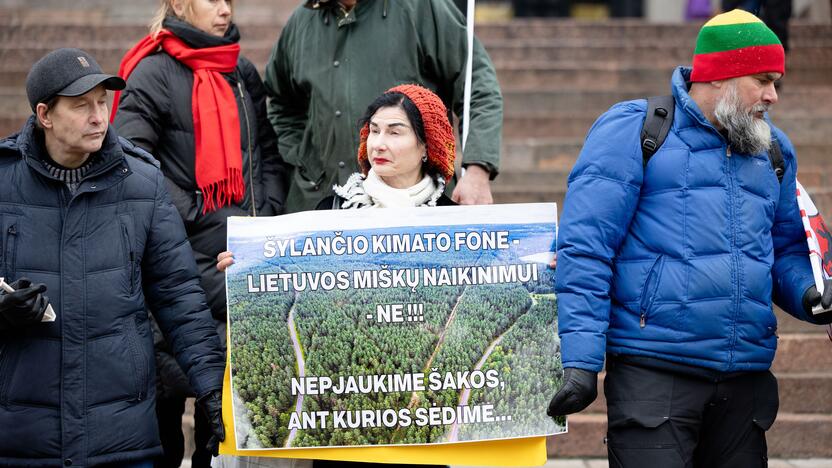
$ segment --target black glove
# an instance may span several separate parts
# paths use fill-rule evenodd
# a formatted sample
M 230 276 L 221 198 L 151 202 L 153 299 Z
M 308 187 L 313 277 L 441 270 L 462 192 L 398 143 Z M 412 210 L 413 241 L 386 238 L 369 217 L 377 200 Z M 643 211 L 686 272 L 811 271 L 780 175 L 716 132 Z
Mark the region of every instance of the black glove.
M 832 279 L 824 281 L 824 292 L 822 296 L 819 292 L 814 284 L 805 291 L 802 301 L 804 309 L 811 321 L 817 324 L 827 324 L 832 323 L 832 311 L 817 314 L 813 314 L 812 309 L 819 304 L 824 310 L 829 309 L 832 305 Z
M 22 278 L 9 285 L 16 291 L 0 293 L 0 329 L 16 329 L 41 322 L 43 316 L 49 303 L 48 297 L 42 294 L 47 288 L 43 283 L 33 284 L 27 278 Z
M 552 417 L 560 416 L 575 413 L 584 409 L 592 403 L 597 397 L 597 373 L 579 368 L 565 368 L 562 386 L 549 403 L 547 414 Z
M 203 396 L 197 400 L 198 406 L 208 420 L 211 428 L 212 434 L 207 444 L 206 448 L 211 452 L 213 456 L 218 456 L 218 450 L 220 442 L 225 440 L 225 433 L 222 416 L 222 395 L 220 390 L 215 390 Z

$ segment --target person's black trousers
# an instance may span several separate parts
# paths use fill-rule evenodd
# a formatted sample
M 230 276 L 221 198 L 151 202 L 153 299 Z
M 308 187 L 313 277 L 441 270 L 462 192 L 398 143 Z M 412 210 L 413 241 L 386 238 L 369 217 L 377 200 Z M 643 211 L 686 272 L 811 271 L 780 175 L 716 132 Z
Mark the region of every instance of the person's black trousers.
M 154 468 L 178 468 L 181 464 L 184 454 L 184 436 L 182 430 L 182 419 L 185 409 L 185 398 L 157 398 L 156 405 L 156 411 L 161 441 L 164 453 L 162 457 L 154 462 Z M 211 434 L 210 424 L 198 408 L 194 411 L 194 437 L 195 449 L 191 459 L 191 468 L 209 468 L 212 456 L 206 447 Z
M 790 47 L 789 40 L 789 32 L 788 23 L 792 14 L 793 4 L 792 0 L 768 0 L 763 3 L 761 14 L 761 18 L 764 22 L 778 37 L 781 41 L 784 48 L 788 53 Z
M 767 449 L 765 432 L 774 422 L 778 409 L 778 395 L 777 380 L 769 371 L 743 373 L 722 381 L 715 381 L 678 373 L 617 361 L 608 357 L 604 387 L 607 402 L 608 420 L 607 446 L 610 468 L 754 468 L 767 466 Z
M 568 17 L 570 13 L 571 0 L 512 0 L 512 4 L 515 17 Z

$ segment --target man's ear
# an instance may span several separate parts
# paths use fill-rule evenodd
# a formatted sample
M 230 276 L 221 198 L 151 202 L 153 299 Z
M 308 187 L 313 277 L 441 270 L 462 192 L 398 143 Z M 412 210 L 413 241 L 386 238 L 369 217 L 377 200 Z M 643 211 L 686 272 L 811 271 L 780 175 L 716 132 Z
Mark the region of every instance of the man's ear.
M 49 110 L 48 106 L 44 103 L 38 103 L 35 110 L 36 112 L 36 117 L 39 123 L 42 128 L 52 128 L 52 122 L 49 116 Z

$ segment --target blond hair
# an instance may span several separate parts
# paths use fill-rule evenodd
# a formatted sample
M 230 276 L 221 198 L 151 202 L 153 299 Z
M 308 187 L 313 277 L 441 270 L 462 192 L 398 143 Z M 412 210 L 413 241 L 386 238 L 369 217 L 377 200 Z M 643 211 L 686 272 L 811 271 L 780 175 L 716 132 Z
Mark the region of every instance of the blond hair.
M 173 16 L 189 23 L 191 23 L 191 15 L 193 12 L 193 7 L 192 0 L 180 0 L 184 5 L 184 11 L 183 15 L 177 15 L 172 4 L 177 0 L 160 0 L 160 5 L 153 17 L 149 25 L 150 34 L 155 39 L 156 37 L 163 28 L 163 23 L 166 17 Z M 229 0 L 229 7 L 231 3 Z
M 163 28 L 163 21 L 168 16 L 176 16 L 176 15 L 172 6 L 172 0 L 160 0 L 160 5 L 153 17 L 149 25 L 150 35 L 155 38 Z M 188 8 L 190 8 L 190 0 L 186 0 L 188 3 Z

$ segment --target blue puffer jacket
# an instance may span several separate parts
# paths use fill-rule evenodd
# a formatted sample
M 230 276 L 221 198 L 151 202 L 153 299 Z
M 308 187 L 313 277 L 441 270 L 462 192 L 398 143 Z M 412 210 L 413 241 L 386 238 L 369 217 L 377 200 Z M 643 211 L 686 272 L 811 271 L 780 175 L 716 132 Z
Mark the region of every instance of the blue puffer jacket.
M 36 139 L 32 117 L 20 133 L 0 141 L 0 274 L 10 282 L 24 276 L 47 285 L 47 293 L 58 320 L 15 330 L 0 330 L 0 466 L 62 466 L 83 467 L 151 458 L 162 454 L 154 409 L 155 391 L 153 341 L 145 309 L 146 302 L 155 311 L 159 323 L 170 339 L 195 391 L 200 395 L 221 388 L 224 360 L 180 217 L 168 198 L 163 178 L 153 158 L 109 130 L 97 161 L 73 197 L 62 182 L 53 179 L 38 161 L 43 147 Z
M 557 283 L 563 366 L 599 371 L 603 364 L 605 350 L 617 354 L 653 357 L 722 372 L 764 370 L 770 367 L 777 344 L 775 316 L 772 311 L 772 298 L 783 309 L 801 319 L 808 320 L 801 304 L 803 293 L 814 283 L 795 194 L 796 161 L 793 146 L 781 130 L 771 127 L 782 148 L 786 169 L 782 184 L 778 182 L 767 155 L 730 154 L 725 138 L 711 125 L 688 94 L 686 82 L 691 70 L 679 67 L 671 80 L 676 106 L 673 125 L 665 143 L 643 168 L 639 134 L 646 114 L 646 100 L 618 103 L 595 122 L 570 177 L 559 229 Z

